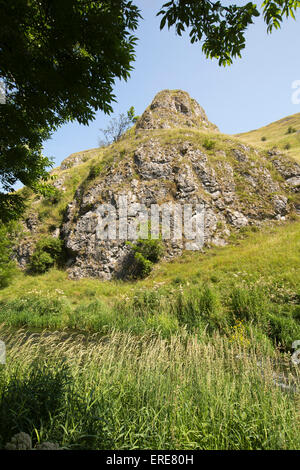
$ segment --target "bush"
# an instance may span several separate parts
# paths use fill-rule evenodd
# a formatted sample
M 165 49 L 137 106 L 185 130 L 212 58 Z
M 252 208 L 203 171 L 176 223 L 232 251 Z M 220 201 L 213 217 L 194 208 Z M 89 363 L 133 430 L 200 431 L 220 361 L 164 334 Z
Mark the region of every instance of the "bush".
M 287 143 L 284 147 L 285 150 L 289 150 L 291 148 L 291 144 L 289 143 Z
M 31 257 L 30 268 L 32 272 L 39 274 L 45 273 L 47 271 L 54 265 L 54 261 L 50 254 L 46 252 L 42 251 L 35 251 Z
M 101 162 L 90 167 L 90 170 L 87 178 L 88 180 L 92 180 L 99 176 L 99 175 L 103 170 L 103 163 Z
M 128 242 L 128 244 L 132 247 L 133 253 L 133 262 L 131 266 L 130 273 L 129 277 L 138 278 L 144 278 L 148 276 L 151 272 L 153 263 L 157 263 L 161 257 L 163 253 L 163 246 L 160 240 L 152 239 L 138 239 L 135 244 Z
M 148 239 L 144 240 L 140 239 L 133 246 L 133 251 L 136 253 L 140 253 L 145 259 L 150 261 L 154 263 L 158 262 L 161 257 L 163 253 L 163 246 L 160 240 L 152 239 Z
M 208 138 L 206 138 L 203 143 L 203 147 L 207 149 L 208 150 L 212 150 L 215 146 L 215 141 L 212 140 Z
M 136 277 L 143 278 L 147 277 L 150 273 L 152 269 L 152 262 L 144 257 L 141 253 L 137 252 L 136 252 L 134 256 L 135 264 L 135 271 Z
M 15 261 L 12 259 L 13 253 L 12 249 L 13 245 L 13 241 L 16 235 L 16 231 L 17 227 L 15 223 L 11 223 L 8 225 L 0 224 L 0 288 L 3 288 L 9 285 L 10 282 L 16 273 L 17 269 Z
M 42 239 L 38 241 L 34 252 L 31 258 L 30 263 L 30 269 L 33 273 L 40 274 L 44 273 L 56 264 L 60 264 L 63 258 L 62 241 L 58 239 L 52 237 L 48 237 Z
M 266 141 L 267 139 L 264 135 L 261 139 L 261 141 Z
M 287 132 L 287 134 L 295 133 L 296 131 L 296 129 L 291 126 L 289 126 Z
M 45 201 L 46 201 L 54 205 L 61 201 L 63 197 L 63 192 L 57 188 L 53 187 L 52 191 L 50 193 L 45 195 Z

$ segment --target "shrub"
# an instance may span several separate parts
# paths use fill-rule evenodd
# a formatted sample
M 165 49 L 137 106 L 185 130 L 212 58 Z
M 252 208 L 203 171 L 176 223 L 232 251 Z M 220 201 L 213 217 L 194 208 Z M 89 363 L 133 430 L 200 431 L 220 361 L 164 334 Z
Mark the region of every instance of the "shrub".
M 96 178 L 102 172 L 103 168 L 103 163 L 101 162 L 90 167 L 90 169 L 87 180 L 92 180 Z
M 141 253 L 137 252 L 134 254 L 135 266 L 135 276 L 139 278 L 143 278 L 147 277 L 150 273 L 152 269 L 152 262 L 144 257 Z
M 10 282 L 16 273 L 17 271 L 16 264 L 12 257 L 13 253 L 12 251 L 13 243 L 16 233 L 16 229 L 17 227 L 15 223 L 12 223 L 8 225 L 0 224 L 0 288 L 6 287 Z
M 264 135 L 261 139 L 261 141 L 266 141 L 267 139 Z
M 144 240 L 140 239 L 133 246 L 133 251 L 136 253 L 140 253 L 145 259 L 150 261 L 154 263 L 158 262 L 161 257 L 163 253 L 163 246 L 160 240 L 152 239 L 148 239 Z
M 38 241 L 34 252 L 31 257 L 30 264 L 30 271 L 37 274 L 41 274 L 46 272 L 50 268 L 56 264 L 61 264 L 63 256 L 62 244 L 62 240 L 51 237 L 47 237 Z
M 289 150 L 291 148 L 291 144 L 289 143 L 287 143 L 284 147 L 285 150 Z
M 51 193 L 45 195 L 45 200 L 50 203 L 54 205 L 61 201 L 63 197 L 63 192 L 57 188 L 53 187 Z
M 30 264 L 30 268 L 32 272 L 39 274 L 45 273 L 48 269 L 54 265 L 54 261 L 50 254 L 46 252 L 42 251 L 35 251 L 32 256 L 31 259 Z
M 212 150 L 215 146 L 215 141 L 212 140 L 208 138 L 206 138 L 203 143 L 203 147 L 207 149 L 208 150 Z
M 136 243 L 127 242 L 132 247 L 133 253 L 133 262 L 131 266 L 130 273 L 129 277 L 138 278 L 144 278 L 148 276 L 151 272 L 153 263 L 158 262 L 161 257 L 163 253 L 163 246 L 160 240 L 152 239 L 138 239 Z
M 296 129 L 291 126 L 289 126 L 287 132 L 287 134 L 295 133 L 296 131 Z

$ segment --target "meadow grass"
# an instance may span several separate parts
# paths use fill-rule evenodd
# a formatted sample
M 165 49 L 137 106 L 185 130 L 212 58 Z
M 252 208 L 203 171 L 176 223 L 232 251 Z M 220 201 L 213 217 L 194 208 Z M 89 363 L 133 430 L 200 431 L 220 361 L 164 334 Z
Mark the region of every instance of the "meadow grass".
M 89 279 L 74 281 L 68 280 L 65 272 L 56 270 L 39 276 L 19 275 L 10 286 L 0 291 L 0 321 L 14 327 L 27 326 L 31 328 L 69 329 L 106 334 L 114 330 L 143 334 L 150 332 L 168 337 L 183 327 L 187 327 L 190 332 L 207 329 L 210 333 L 216 330 L 226 335 L 238 319 L 258 327 L 261 334 L 286 350 L 290 350 L 292 342 L 300 338 L 300 295 L 299 286 L 300 222 L 295 222 L 279 227 L 267 227 L 262 232 L 243 234 L 244 239 L 236 239 L 233 245 L 221 248 L 213 248 L 204 253 L 187 252 L 179 259 L 158 264 L 149 278 L 134 283 L 117 281 L 106 282 Z
M 299 425 L 299 393 L 286 393 L 274 385 L 274 372 L 278 371 L 283 358 L 276 350 L 270 354 L 264 342 L 254 341 L 243 343 L 237 338 L 228 339 L 215 334 L 211 337 L 204 332 L 200 335 L 190 335 L 184 330 L 168 339 L 148 334 L 138 337 L 129 333 L 114 332 L 104 337 L 93 335 L 88 338 L 77 335 L 66 339 L 63 332 L 29 335 L 24 329 L 12 333 L 2 325 L 0 334 L 7 344 L 7 364 L 0 368 L 0 446 L 4 446 L 15 433 L 22 431 L 31 435 L 34 445 L 42 441 L 57 442 L 61 447 L 69 449 L 281 449 L 298 449 L 300 444 Z M 288 383 L 299 384 L 299 377 L 295 368 L 286 372 Z

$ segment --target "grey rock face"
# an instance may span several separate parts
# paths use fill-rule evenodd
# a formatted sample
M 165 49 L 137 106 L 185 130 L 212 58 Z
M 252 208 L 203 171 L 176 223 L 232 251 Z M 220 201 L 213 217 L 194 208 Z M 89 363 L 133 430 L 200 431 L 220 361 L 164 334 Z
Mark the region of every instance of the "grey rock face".
M 205 245 L 225 245 L 231 232 L 250 225 L 259 225 L 270 220 L 282 220 L 298 206 L 289 202 L 288 195 L 299 190 L 300 166 L 277 152 L 272 151 L 267 155 L 218 133 L 216 127 L 209 122 L 203 109 L 183 91 L 164 91 L 157 95 L 150 106 L 138 121 L 130 150 L 120 152 L 120 157 L 114 157 L 100 174 L 81 183 L 67 207 L 62 225 L 54 230 L 52 235 L 63 239 L 69 256 L 66 267 L 71 278 L 92 277 L 108 280 L 113 278 L 126 276 L 126 267 L 131 249 L 126 242 L 126 236 L 118 237 L 118 229 L 127 219 L 129 240 L 135 226 L 148 224 L 139 203 L 150 216 L 151 205 L 163 206 L 168 211 L 175 207 L 177 216 L 184 205 L 191 205 L 190 220 L 197 220 L 195 210 L 197 205 L 204 209 L 204 241 Z M 180 255 L 191 241 L 172 237 L 164 240 L 166 259 Z M 25 267 L 32 250 L 32 245 L 28 240 L 18 248 L 18 261 Z M 204 145 L 208 130 L 214 142 L 212 149 Z M 63 162 L 63 169 L 81 162 L 77 158 Z M 29 220 L 26 227 L 34 233 L 36 229 L 35 220 Z M 127 198 L 128 214 L 122 213 L 123 198 Z M 62 186 L 68 184 L 68 173 L 64 170 Z M 116 214 L 115 222 L 108 224 L 108 214 Z M 173 236 L 176 218 L 171 217 L 171 231 Z M 193 130 L 186 132 L 187 127 Z M 107 225 L 102 221 L 107 219 Z
M 198 103 L 189 96 L 189 94 L 180 90 L 164 90 L 157 94 L 149 108 L 148 107 L 138 121 L 136 126 L 137 130 L 164 129 L 168 129 L 178 127 L 182 128 L 186 127 L 200 128 L 203 130 L 218 131 L 218 127 L 209 122 L 204 110 Z
M 72 259 L 68 269 L 70 277 L 76 278 L 89 276 L 109 279 L 124 274 L 123 267 L 129 254 L 130 250 L 125 240 L 100 240 L 97 236 L 97 227 L 99 223 L 99 207 L 104 203 L 109 204 L 115 209 L 117 217 L 117 227 L 120 222 L 118 196 L 125 195 L 131 208 L 128 213 L 128 225 L 137 223 L 137 213 L 134 206 L 138 203 L 145 204 L 150 211 L 150 204 L 180 204 L 203 205 L 205 209 L 205 227 L 204 240 L 206 244 L 224 245 L 232 228 L 239 229 L 248 225 L 260 223 L 264 220 L 279 219 L 288 214 L 289 208 L 283 188 L 278 183 L 273 181 L 269 171 L 261 164 L 255 168 L 247 163 L 251 161 L 251 152 L 246 153 L 243 162 L 247 169 L 243 165 L 237 175 L 237 168 L 225 161 L 215 161 L 213 166 L 208 155 L 194 145 L 189 145 L 183 153 L 181 143 L 164 146 L 159 140 L 152 138 L 148 142 L 138 146 L 133 155 L 126 160 L 126 165 L 136 177 L 128 181 L 116 178 L 112 172 L 95 182 L 82 197 L 80 202 L 73 201 L 69 207 L 66 220 L 61 231 Z M 166 258 L 177 256 L 186 246 L 184 240 L 165 240 Z M 245 195 L 239 193 L 243 181 Z M 81 215 L 84 205 L 89 207 L 88 211 Z M 251 204 L 244 197 L 255 200 Z

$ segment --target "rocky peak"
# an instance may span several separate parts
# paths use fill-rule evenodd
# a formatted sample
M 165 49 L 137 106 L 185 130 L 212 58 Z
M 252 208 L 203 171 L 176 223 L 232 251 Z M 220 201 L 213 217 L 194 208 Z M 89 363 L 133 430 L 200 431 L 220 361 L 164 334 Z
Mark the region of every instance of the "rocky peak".
M 206 131 L 218 131 L 217 127 L 209 121 L 203 108 L 198 104 L 196 100 L 192 99 L 188 93 L 181 90 L 163 90 L 156 95 L 151 104 L 145 111 L 136 124 L 136 130 L 149 129 L 163 129 L 192 127 Z
M 101 238 L 98 230 L 102 223 L 100 215 L 108 203 L 116 215 L 116 227 L 125 220 L 121 209 L 125 197 L 128 204 L 128 230 L 139 222 L 138 205 L 143 204 L 149 212 L 152 204 L 171 211 L 176 208 L 191 204 L 194 210 L 197 205 L 203 208 L 204 214 L 202 238 L 206 246 L 227 244 L 231 233 L 246 227 L 258 227 L 271 220 L 281 222 L 300 211 L 300 166 L 279 151 L 261 151 L 220 133 L 214 125 L 209 122 L 203 109 L 186 92 L 164 90 L 157 95 L 136 124 L 136 132 L 127 132 L 121 140 L 100 151 L 96 149 L 71 155 L 63 162 L 59 176 L 53 184 L 62 192 L 62 200 L 32 201 L 31 213 L 38 213 L 40 217 L 27 215 L 25 223 L 28 235 L 15 251 L 20 266 L 26 268 L 37 239 L 48 231 L 53 236 L 62 238 L 68 257 L 66 268 L 71 278 L 93 277 L 103 279 L 111 279 L 125 276 L 131 249 L 123 237 Z M 166 260 L 179 255 L 187 248 L 184 237 L 164 238 Z M 190 222 L 195 218 L 194 212 L 189 215 Z

